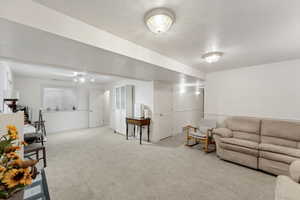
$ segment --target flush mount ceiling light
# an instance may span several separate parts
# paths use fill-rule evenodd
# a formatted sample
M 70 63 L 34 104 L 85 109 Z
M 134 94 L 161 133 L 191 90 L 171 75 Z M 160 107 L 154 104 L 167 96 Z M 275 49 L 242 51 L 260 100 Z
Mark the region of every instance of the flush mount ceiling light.
M 208 63 L 213 63 L 218 62 L 223 55 L 225 53 L 219 52 L 210 52 L 205 54 L 201 57 Z
M 80 84 L 81 83 L 84 83 L 86 79 L 85 78 L 83 75 L 78 75 L 79 79 Z
M 81 83 L 85 83 L 87 80 L 92 83 L 96 82 L 95 81 L 95 78 L 94 78 L 83 72 L 74 72 L 73 79 L 73 81 L 77 83 L 77 82 Z
M 173 24 L 175 20 L 175 15 L 169 10 L 165 8 L 155 8 L 157 9 L 150 10 L 145 16 L 145 22 L 150 31 L 151 31 L 154 33 L 159 34 L 167 32 L 171 27 Z

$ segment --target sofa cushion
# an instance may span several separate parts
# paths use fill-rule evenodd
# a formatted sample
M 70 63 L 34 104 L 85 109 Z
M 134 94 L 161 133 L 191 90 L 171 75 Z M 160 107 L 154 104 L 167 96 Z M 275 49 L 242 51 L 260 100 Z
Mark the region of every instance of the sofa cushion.
M 259 151 L 256 149 L 254 149 L 246 147 L 235 145 L 227 143 L 222 143 L 221 141 L 220 145 L 223 149 L 232 151 L 240 153 L 246 154 L 257 157 L 259 156 Z
M 233 131 L 233 137 L 236 138 L 240 139 L 249 140 L 255 142 L 259 142 L 260 140 L 259 135 L 251 133 L 244 132 L 238 131 Z
M 226 128 L 215 128 L 217 129 L 213 129 L 213 134 L 215 134 L 221 137 L 232 137 L 233 135 L 231 130 Z
M 221 138 L 221 143 L 225 143 L 235 145 L 249 148 L 253 149 L 257 149 L 258 151 L 259 146 L 260 145 L 256 142 L 245 140 L 234 138 Z
M 289 175 L 289 163 L 285 163 L 280 161 L 270 160 L 272 159 L 266 159 L 260 156 L 258 160 L 258 168 L 263 171 L 276 175 Z
M 226 124 L 227 128 L 231 129 L 233 131 L 237 131 L 253 133 L 259 134 L 260 132 L 260 126 L 261 120 L 256 118 L 244 117 L 232 117 L 226 120 Z
M 289 165 L 290 164 L 294 161 L 298 159 L 298 158 L 282 154 L 266 151 L 260 150 L 259 152 L 259 156 L 262 158 L 270 160 L 279 162 L 284 163 Z
M 256 169 L 258 168 L 258 157 L 256 156 L 251 155 L 236 151 L 229 150 L 224 148 L 220 156 L 223 160 L 225 160 L 237 163 L 243 165 Z M 237 145 L 236 147 L 238 147 Z
M 279 138 L 267 136 L 261 136 L 261 143 L 265 143 L 270 144 L 283 146 L 293 148 L 297 148 L 297 142 L 295 141 L 290 140 L 286 139 Z
M 260 144 L 259 145 L 259 149 L 265 151 L 281 154 L 289 156 L 299 158 L 300 160 L 300 149 L 291 148 L 277 145 L 262 143 Z
M 221 147 L 228 150 L 234 151 L 251 155 L 258 157 L 259 153 L 258 152 L 258 143 L 250 141 L 233 138 L 220 138 L 221 143 L 220 144 Z
M 262 136 L 269 136 L 279 138 L 286 139 L 294 141 L 300 141 L 300 123 L 298 122 L 281 121 L 277 120 L 262 120 L 262 124 L 261 133 Z

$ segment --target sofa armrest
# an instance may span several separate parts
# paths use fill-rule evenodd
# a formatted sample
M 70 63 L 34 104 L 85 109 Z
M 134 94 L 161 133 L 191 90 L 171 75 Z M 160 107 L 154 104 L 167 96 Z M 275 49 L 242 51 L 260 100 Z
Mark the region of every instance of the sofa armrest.
M 227 128 L 215 128 L 217 129 L 213 129 L 213 134 L 216 135 L 221 136 L 219 137 L 224 137 L 228 138 L 229 137 L 233 137 L 233 134 L 231 130 Z
M 297 161 L 293 161 L 289 168 L 290 176 L 295 182 L 300 183 L 300 160 L 295 160 Z

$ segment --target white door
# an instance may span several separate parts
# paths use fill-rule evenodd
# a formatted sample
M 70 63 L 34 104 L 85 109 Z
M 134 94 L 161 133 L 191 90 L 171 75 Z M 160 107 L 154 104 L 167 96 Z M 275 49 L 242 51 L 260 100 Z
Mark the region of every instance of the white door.
M 166 138 L 172 135 L 173 129 L 173 104 L 172 102 L 173 98 L 173 94 L 172 85 L 166 83 L 156 82 L 154 85 L 154 115 L 155 119 L 154 123 L 156 123 L 155 127 L 156 129 L 155 134 L 156 139 L 161 139 Z
M 123 132 L 122 131 L 121 126 L 121 112 L 122 114 L 121 109 L 121 87 L 117 87 L 116 89 L 115 87 L 115 110 L 114 115 L 115 113 L 115 120 L 114 118 L 115 124 L 115 130 L 119 133 Z
M 103 114 L 103 119 L 104 125 L 109 125 L 111 122 L 111 112 L 113 112 L 113 109 L 111 109 L 111 95 L 109 90 L 108 90 L 104 92 L 104 96 L 103 101 L 104 101 L 103 106 L 104 113 Z
M 123 87 L 119 87 L 115 88 L 115 125 L 115 129 L 118 133 L 125 134 L 126 126 L 125 122 L 126 116 L 126 88 L 124 85 Z
M 90 128 L 102 126 L 103 124 L 103 92 L 98 90 L 91 90 L 89 93 L 89 126 Z

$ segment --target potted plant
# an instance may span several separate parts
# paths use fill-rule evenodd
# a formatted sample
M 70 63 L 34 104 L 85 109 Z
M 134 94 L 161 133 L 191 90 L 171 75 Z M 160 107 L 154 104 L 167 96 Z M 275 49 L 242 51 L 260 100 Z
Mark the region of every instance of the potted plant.
M 22 145 L 27 145 L 22 141 L 18 141 L 19 137 L 17 128 L 12 125 L 7 125 L 7 134 L 3 135 L 0 139 L 0 199 L 23 199 L 23 197 L 19 197 L 26 186 L 31 184 L 36 175 L 36 171 L 35 164 L 38 162 L 35 160 L 27 160 L 25 161 L 20 158 L 19 153 Z

